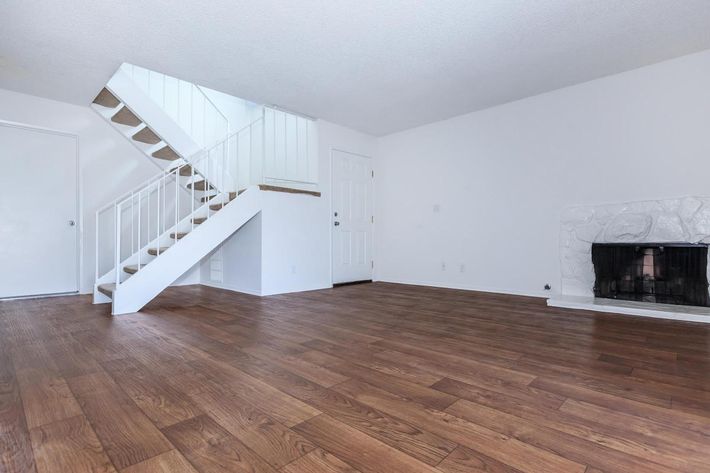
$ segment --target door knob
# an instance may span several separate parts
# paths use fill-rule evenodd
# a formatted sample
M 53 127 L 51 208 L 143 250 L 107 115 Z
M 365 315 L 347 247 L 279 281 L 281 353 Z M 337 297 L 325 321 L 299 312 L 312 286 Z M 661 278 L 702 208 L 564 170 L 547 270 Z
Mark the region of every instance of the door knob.
M 336 221 L 334 222 L 334 226 L 339 226 L 340 224 L 340 222 Z
M 69 223 L 68 221 L 69 226 L 75 226 L 75 221 L 73 220 L 69 220 Z

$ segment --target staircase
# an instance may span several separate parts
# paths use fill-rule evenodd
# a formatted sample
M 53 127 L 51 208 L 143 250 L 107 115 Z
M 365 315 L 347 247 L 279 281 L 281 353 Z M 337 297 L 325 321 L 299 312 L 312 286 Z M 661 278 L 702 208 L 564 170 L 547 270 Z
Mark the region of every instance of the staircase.
M 130 64 L 123 64 L 94 99 L 91 107 L 156 166 L 157 175 L 97 210 L 96 215 L 96 268 L 93 303 L 112 303 L 112 314 L 137 312 L 162 291 L 196 265 L 262 210 L 262 191 L 276 190 L 317 195 L 317 138 L 314 120 L 263 106 L 250 109 L 251 122 L 235 131 L 229 131 L 233 125 L 212 101 L 202 87 Z
M 260 191 L 251 175 L 240 176 L 245 162 L 252 163 L 262 150 L 256 142 L 263 139 L 263 116 L 239 130 L 226 135 L 226 125 L 216 127 L 225 132 L 220 140 L 207 146 L 200 146 L 210 134 L 205 128 L 214 126 L 215 120 L 204 119 L 202 133 L 196 137 L 183 127 L 158 103 L 142 90 L 122 67 L 93 100 L 92 107 L 126 138 L 134 144 L 160 171 L 154 177 L 97 211 L 96 260 L 95 303 L 112 303 L 112 314 L 136 312 L 233 234 L 260 211 Z M 206 116 L 207 101 L 202 104 L 202 118 Z

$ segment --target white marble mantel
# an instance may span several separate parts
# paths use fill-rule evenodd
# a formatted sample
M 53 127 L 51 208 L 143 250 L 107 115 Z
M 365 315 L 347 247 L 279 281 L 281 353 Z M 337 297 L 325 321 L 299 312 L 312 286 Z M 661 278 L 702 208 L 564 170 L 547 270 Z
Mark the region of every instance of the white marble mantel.
M 710 197 L 684 197 L 673 199 L 571 207 L 565 210 L 562 215 L 560 238 L 561 272 L 561 296 L 593 296 L 593 287 L 595 278 L 591 255 L 592 243 L 621 243 L 626 242 L 649 243 L 710 243 Z
M 591 255 L 592 243 L 710 243 L 710 197 L 690 196 L 684 198 L 571 207 L 564 210 L 562 214 L 560 236 L 561 276 L 560 294 L 548 300 L 548 304 L 553 306 L 695 321 L 710 322 L 710 312 L 705 308 L 694 308 L 686 306 L 662 307 L 656 304 L 595 299 L 593 293 L 595 277 Z M 710 263 L 707 270 L 710 281 Z

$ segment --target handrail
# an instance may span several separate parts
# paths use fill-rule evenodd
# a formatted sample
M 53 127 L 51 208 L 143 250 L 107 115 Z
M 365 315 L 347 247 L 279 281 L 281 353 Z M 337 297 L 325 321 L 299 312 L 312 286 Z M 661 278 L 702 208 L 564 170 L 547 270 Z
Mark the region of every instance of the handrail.
M 194 84 L 193 85 L 198 88 L 205 99 L 212 105 L 219 115 L 221 115 L 224 120 L 228 123 L 229 121 L 227 117 L 221 111 L 210 97 L 206 94 L 201 86 Z
M 101 213 L 110 208 L 120 201 L 127 200 L 132 194 L 134 195 L 143 188 L 148 187 L 151 183 L 172 172 L 176 168 L 172 168 L 166 169 L 135 186 L 130 190 L 125 192 L 118 197 L 98 209 L 96 212 Z M 187 159 L 184 164 L 190 164 L 191 161 L 197 157 L 201 160 L 207 152 L 220 146 L 232 138 L 261 121 L 264 117 L 259 117 L 236 131 L 229 133 L 224 139 L 217 143 L 203 149 L 193 154 L 191 158 Z
M 108 209 L 112 207 L 121 200 L 126 200 L 124 199 L 143 188 L 148 186 L 152 181 L 160 179 L 164 175 L 170 172 L 172 169 L 165 169 L 160 173 L 153 176 L 142 182 L 128 191 L 122 194 L 117 198 L 100 208 L 95 212 L 101 213 Z

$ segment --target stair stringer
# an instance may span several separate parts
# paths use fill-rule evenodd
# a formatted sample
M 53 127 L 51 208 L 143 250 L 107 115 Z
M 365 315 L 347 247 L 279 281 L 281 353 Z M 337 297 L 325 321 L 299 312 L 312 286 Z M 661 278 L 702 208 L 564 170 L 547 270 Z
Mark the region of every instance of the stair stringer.
M 127 280 L 119 285 L 113 295 L 112 310 L 113 315 L 137 312 L 160 293 L 227 239 L 261 210 L 261 194 L 259 188 L 255 186 L 248 189 L 221 209 L 162 254 Z
M 188 162 L 195 156 L 199 156 L 202 150 L 199 144 L 194 141 L 160 106 L 137 85 L 129 75 L 119 69 L 106 84 L 106 88 L 157 134 L 163 142 L 170 146 L 175 152 Z
M 190 214 L 182 218 L 177 224 L 165 229 L 162 234 L 150 241 L 126 258 L 120 261 L 119 267 L 138 264 L 146 264 L 151 262 L 159 256 L 154 256 L 148 255 L 147 250 L 150 248 L 165 247 L 170 249 L 175 242 L 169 235 L 174 232 L 190 232 L 193 228 L 191 221 L 194 216 L 204 216 L 208 213 L 208 208 L 212 203 L 208 202 L 195 209 L 194 215 Z M 102 284 L 116 282 L 116 272 L 114 267 L 96 279 L 94 286 L 94 304 L 107 303 L 111 302 L 110 298 L 103 294 L 98 290 L 98 286 Z M 210 211 L 211 215 L 216 215 L 214 212 Z

